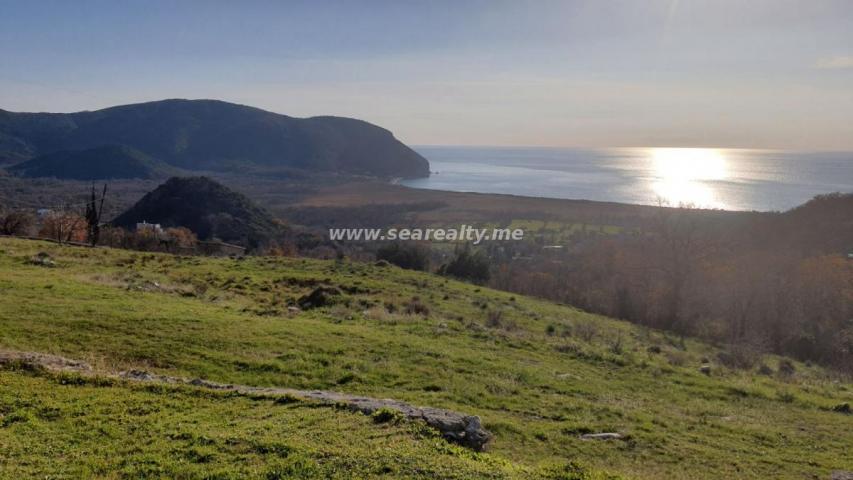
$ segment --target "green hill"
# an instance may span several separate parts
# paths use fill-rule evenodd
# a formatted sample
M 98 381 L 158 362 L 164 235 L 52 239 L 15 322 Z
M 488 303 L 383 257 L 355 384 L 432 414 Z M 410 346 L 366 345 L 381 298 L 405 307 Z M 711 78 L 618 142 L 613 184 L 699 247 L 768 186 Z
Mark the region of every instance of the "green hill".
M 109 145 L 83 150 L 66 150 L 43 155 L 7 168 L 8 171 L 23 177 L 52 177 L 60 179 L 87 180 L 118 179 L 129 179 L 133 178 L 144 179 L 164 178 L 177 173 L 178 169 L 153 159 L 141 152 L 129 147 L 118 145 Z
M 173 166 L 191 170 L 245 171 L 249 169 L 294 168 L 314 172 L 336 172 L 401 177 L 429 176 L 428 161 L 399 141 L 389 131 L 361 120 L 339 117 L 294 118 L 251 107 L 213 100 L 189 100 L 171 99 L 67 114 L 49 113 L 19 113 L 0 110 L 0 163 L 11 163 L 62 150 L 80 150 L 115 144 L 126 145 Z
M 174 177 L 147 194 L 129 209 L 113 220 L 114 225 L 132 229 L 140 222 L 158 223 L 165 227 L 186 227 L 196 233 L 201 240 L 216 238 L 228 242 L 251 246 L 256 245 L 279 234 L 283 228 L 271 215 L 244 196 L 206 177 Z
M 0 472 L 10 478 L 69 476 L 217 478 L 391 477 L 504 478 L 604 478 L 604 471 L 627 478 L 695 479 L 744 478 L 828 478 L 831 470 L 852 470 L 853 418 L 841 405 L 853 402 L 852 383 L 817 367 L 766 356 L 761 370 L 727 369 L 717 361 L 720 349 L 551 303 L 388 266 L 294 258 L 211 259 L 106 249 L 89 249 L 7 238 L 0 241 L 0 349 L 51 353 L 85 361 L 104 371 L 139 369 L 162 374 L 248 385 L 331 390 L 453 410 L 479 416 L 495 438 L 486 453 L 475 453 L 442 441 L 412 423 L 377 422 L 360 414 L 297 402 L 280 402 L 187 386 L 136 385 L 8 368 L 0 376 Z M 322 285 L 326 294 L 324 302 L 297 309 L 298 301 Z M 615 432 L 621 439 L 587 440 L 584 433 Z M 52 256 L 53 269 L 30 261 L 40 251 Z

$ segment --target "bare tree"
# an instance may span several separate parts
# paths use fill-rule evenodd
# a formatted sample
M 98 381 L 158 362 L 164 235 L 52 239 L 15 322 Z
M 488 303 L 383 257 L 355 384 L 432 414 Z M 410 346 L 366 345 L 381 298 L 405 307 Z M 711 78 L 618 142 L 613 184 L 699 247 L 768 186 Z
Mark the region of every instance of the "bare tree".
M 714 252 L 714 240 L 708 236 L 709 232 L 701 230 L 697 222 L 697 217 L 691 205 L 683 205 L 676 208 L 659 208 L 654 222 L 652 247 L 654 251 L 650 258 L 652 269 L 660 273 L 666 289 L 666 298 L 664 302 L 664 328 L 671 329 L 685 333 L 692 327 L 689 313 L 686 307 L 686 301 L 689 291 L 696 279 L 696 275 L 702 263 Z
M 55 239 L 59 243 L 74 241 L 83 241 L 86 235 L 85 228 L 85 218 L 71 211 L 59 212 L 49 215 L 44 221 L 40 234 L 46 237 Z
M 91 197 L 89 203 L 87 204 L 85 216 L 87 224 L 87 238 L 91 246 L 95 247 L 98 243 L 100 234 L 100 222 L 103 210 L 104 202 L 107 190 L 107 184 L 104 184 L 99 206 L 97 201 L 95 187 L 93 182 L 91 192 Z
M 33 217 L 29 213 L 18 211 L 13 211 L 0 218 L 0 234 L 7 235 L 24 235 L 33 223 Z

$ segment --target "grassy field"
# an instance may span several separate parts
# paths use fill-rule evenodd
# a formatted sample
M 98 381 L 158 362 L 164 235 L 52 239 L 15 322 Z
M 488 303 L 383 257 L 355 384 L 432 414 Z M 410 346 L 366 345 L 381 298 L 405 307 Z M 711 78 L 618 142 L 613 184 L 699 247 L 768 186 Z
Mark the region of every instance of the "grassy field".
M 794 375 L 776 374 L 779 358 L 764 359 L 774 373 L 726 369 L 716 363 L 718 349 L 561 306 L 393 267 L 357 263 L 278 258 L 214 259 L 67 247 L 31 241 L 0 239 L 0 348 L 44 352 L 84 360 L 105 371 L 138 368 L 166 374 L 253 385 L 333 390 L 391 398 L 479 415 L 496 437 L 487 454 L 474 454 L 443 442 L 417 426 L 377 424 L 363 415 L 303 405 L 281 405 L 268 400 L 216 395 L 186 388 L 167 392 L 118 383 L 105 386 L 81 381 L 66 382 L 49 374 L 7 371 L 0 374 L 0 473 L 9 478 L 91 472 L 109 477 L 157 475 L 192 478 L 210 475 L 298 476 L 299 468 L 316 469 L 317 475 L 344 475 L 352 467 L 354 476 L 538 476 L 573 461 L 628 478 L 827 478 L 831 470 L 853 470 L 853 416 L 833 411 L 834 406 L 853 401 L 853 385 L 818 368 L 795 363 Z M 320 284 L 342 290 L 329 306 L 299 311 L 287 308 Z M 592 441 L 579 438 L 589 432 L 620 432 L 622 440 Z M 42 250 L 56 261 L 54 269 L 30 264 L 29 259 Z M 713 366 L 708 377 L 698 371 L 705 359 Z M 562 478 L 576 476 L 569 467 Z
M 0 473 L 5 478 L 265 478 L 340 478 L 380 476 L 414 478 L 544 478 L 548 472 L 522 468 L 450 445 L 418 424 L 379 423 L 369 417 L 331 408 L 320 408 L 302 402 L 287 403 L 187 388 L 127 385 L 102 379 L 89 380 L 73 375 L 57 375 L 0 370 L 0 447 Z

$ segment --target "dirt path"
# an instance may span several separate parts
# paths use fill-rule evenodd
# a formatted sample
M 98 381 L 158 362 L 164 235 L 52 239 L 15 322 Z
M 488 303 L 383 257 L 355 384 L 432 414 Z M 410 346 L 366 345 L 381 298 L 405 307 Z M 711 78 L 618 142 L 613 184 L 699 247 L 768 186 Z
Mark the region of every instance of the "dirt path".
M 344 405 L 348 409 L 369 415 L 384 408 L 399 412 L 411 421 L 421 421 L 439 431 L 447 440 L 481 452 L 493 435 L 483 428 L 479 417 L 437 408 L 413 406 L 407 403 L 391 399 L 379 399 L 352 395 L 329 391 L 313 390 L 300 390 L 285 388 L 269 388 L 217 383 L 197 378 L 193 379 L 160 375 L 138 370 L 133 370 L 115 373 L 96 371 L 87 363 L 58 356 L 34 352 L 0 351 L 0 365 L 16 363 L 39 367 L 55 372 L 74 372 L 86 375 L 98 375 L 138 382 L 147 382 L 188 385 L 202 388 L 229 391 L 247 395 L 277 397 L 289 396 L 304 401 L 310 401 L 332 406 Z

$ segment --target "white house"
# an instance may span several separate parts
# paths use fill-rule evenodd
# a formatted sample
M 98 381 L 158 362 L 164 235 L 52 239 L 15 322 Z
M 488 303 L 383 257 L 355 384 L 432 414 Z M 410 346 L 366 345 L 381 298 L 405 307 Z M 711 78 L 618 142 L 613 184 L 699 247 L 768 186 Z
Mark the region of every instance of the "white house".
M 163 233 L 163 229 L 162 229 L 160 224 L 154 224 L 144 221 L 136 224 L 136 230 L 139 231 L 149 230 L 154 232 L 158 234 Z

